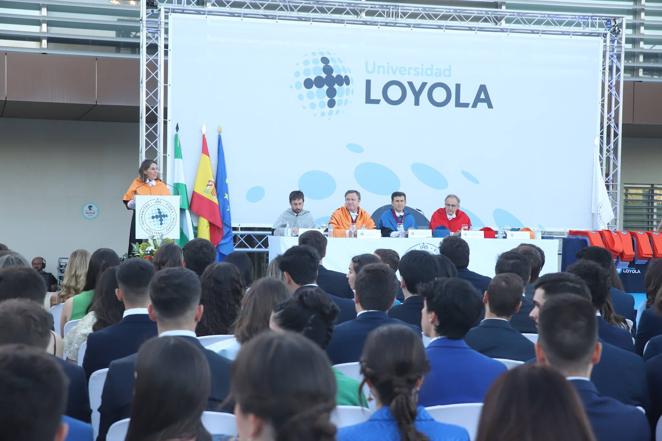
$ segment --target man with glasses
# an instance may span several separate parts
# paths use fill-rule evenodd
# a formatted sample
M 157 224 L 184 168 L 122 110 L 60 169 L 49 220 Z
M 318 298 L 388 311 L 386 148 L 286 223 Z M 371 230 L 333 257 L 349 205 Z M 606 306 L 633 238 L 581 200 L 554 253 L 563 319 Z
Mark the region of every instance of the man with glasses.
M 459 197 L 453 194 L 448 194 L 445 199 L 445 206 L 435 211 L 432 216 L 430 224 L 430 229 L 434 231 L 436 228 L 443 227 L 447 229 L 452 233 L 465 229 L 471 229 L 471 221 L 467 214 L 460 210 L 460 201 Z

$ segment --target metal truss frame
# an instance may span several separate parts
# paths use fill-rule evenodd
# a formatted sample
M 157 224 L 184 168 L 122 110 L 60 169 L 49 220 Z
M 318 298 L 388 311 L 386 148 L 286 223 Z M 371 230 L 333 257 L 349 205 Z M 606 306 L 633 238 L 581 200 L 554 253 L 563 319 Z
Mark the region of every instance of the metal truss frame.
M 170 14 L 177 13 L 200 15 L 365 25 L 370 26 L 417 28 L 466 31 L 602 37 L 603 43 L 603 75 L 599 145 L 601 171 L 616 218 L 609 227 L 616 228 L 622 225 L 620 181 L 621 177 L 622 103 L 625 31 L 625 17 L 615 16 L 580 15 L 516 12 L 499 9 L 477 9 L 348 0 L 344 1 L 293 0 L 160 0 L 148 8 L 143 0 L 141 7 L 141 44 L 140 77 L 141 102 L 140 117 L 140 158 L 160 158 L 162 171 L 167 169 L 164 142 L 166 118 L 164 112 L 165 88 L 165 50 L 167 43 L 166 29 Z

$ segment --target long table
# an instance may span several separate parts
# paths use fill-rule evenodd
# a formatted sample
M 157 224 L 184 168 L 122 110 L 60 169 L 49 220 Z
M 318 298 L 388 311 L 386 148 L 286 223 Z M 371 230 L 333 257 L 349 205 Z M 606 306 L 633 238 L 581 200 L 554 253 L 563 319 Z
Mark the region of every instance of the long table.
M 323 262 L 324 266 L 328 269 L 346 273 L 352 256 L 367 253 L 371 253 L 380 248 L 394 249 L 401 256 L 412 249 L 424 250 L 437 254 L 442 238 L 372 238 L 368 239 L 346 238 L 329 238 L 326 255 Z M 494 276 L 494 267 L 498 257 L 502 253 L 512 249 L 522 243 L 531 243 L 536 245 L 544 251 L 546 258 L 545 264 L 541 274 L 560 271 L 559 256 L 560 239 L 525 239 L 495 239 L 465 238 L 470 248 L 470 260 L 469 269 L 490 277 Z M 269 244 L 269 261 L 273 260 L 277 256 L 283 253 L 289 248 L 298 244 L 298 237 L 270 236 L 268 240 Z

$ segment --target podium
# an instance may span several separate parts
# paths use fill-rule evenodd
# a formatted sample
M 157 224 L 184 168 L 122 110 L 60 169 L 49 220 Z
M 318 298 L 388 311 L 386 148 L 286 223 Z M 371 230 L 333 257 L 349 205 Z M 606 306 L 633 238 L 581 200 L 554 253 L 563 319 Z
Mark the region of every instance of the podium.
M 180 196 L 135 196 L 136 203 L 135 210 L 136 215 L 135 230 L 135 235 L 136 239 L 179 239 L 180 235 Z

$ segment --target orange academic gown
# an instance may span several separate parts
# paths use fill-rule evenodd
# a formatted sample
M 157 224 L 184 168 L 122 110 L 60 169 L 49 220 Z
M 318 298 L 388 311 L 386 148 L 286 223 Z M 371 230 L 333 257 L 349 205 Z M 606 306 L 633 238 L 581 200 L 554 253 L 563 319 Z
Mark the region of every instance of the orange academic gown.
M 345 237 L 345 231 L 349 229 L 352 223 L 352 219 L 348 209 L 343 206 L 334 211 L 328 223 L 334 228 L 334 236 L 341 237 Z M 356 219 L 355 226 L 357 230 L 362 228 L 371 229 L 375 229 L 375 224 L 368 212 L 360 208 L 358 210 L 358 215 Z

